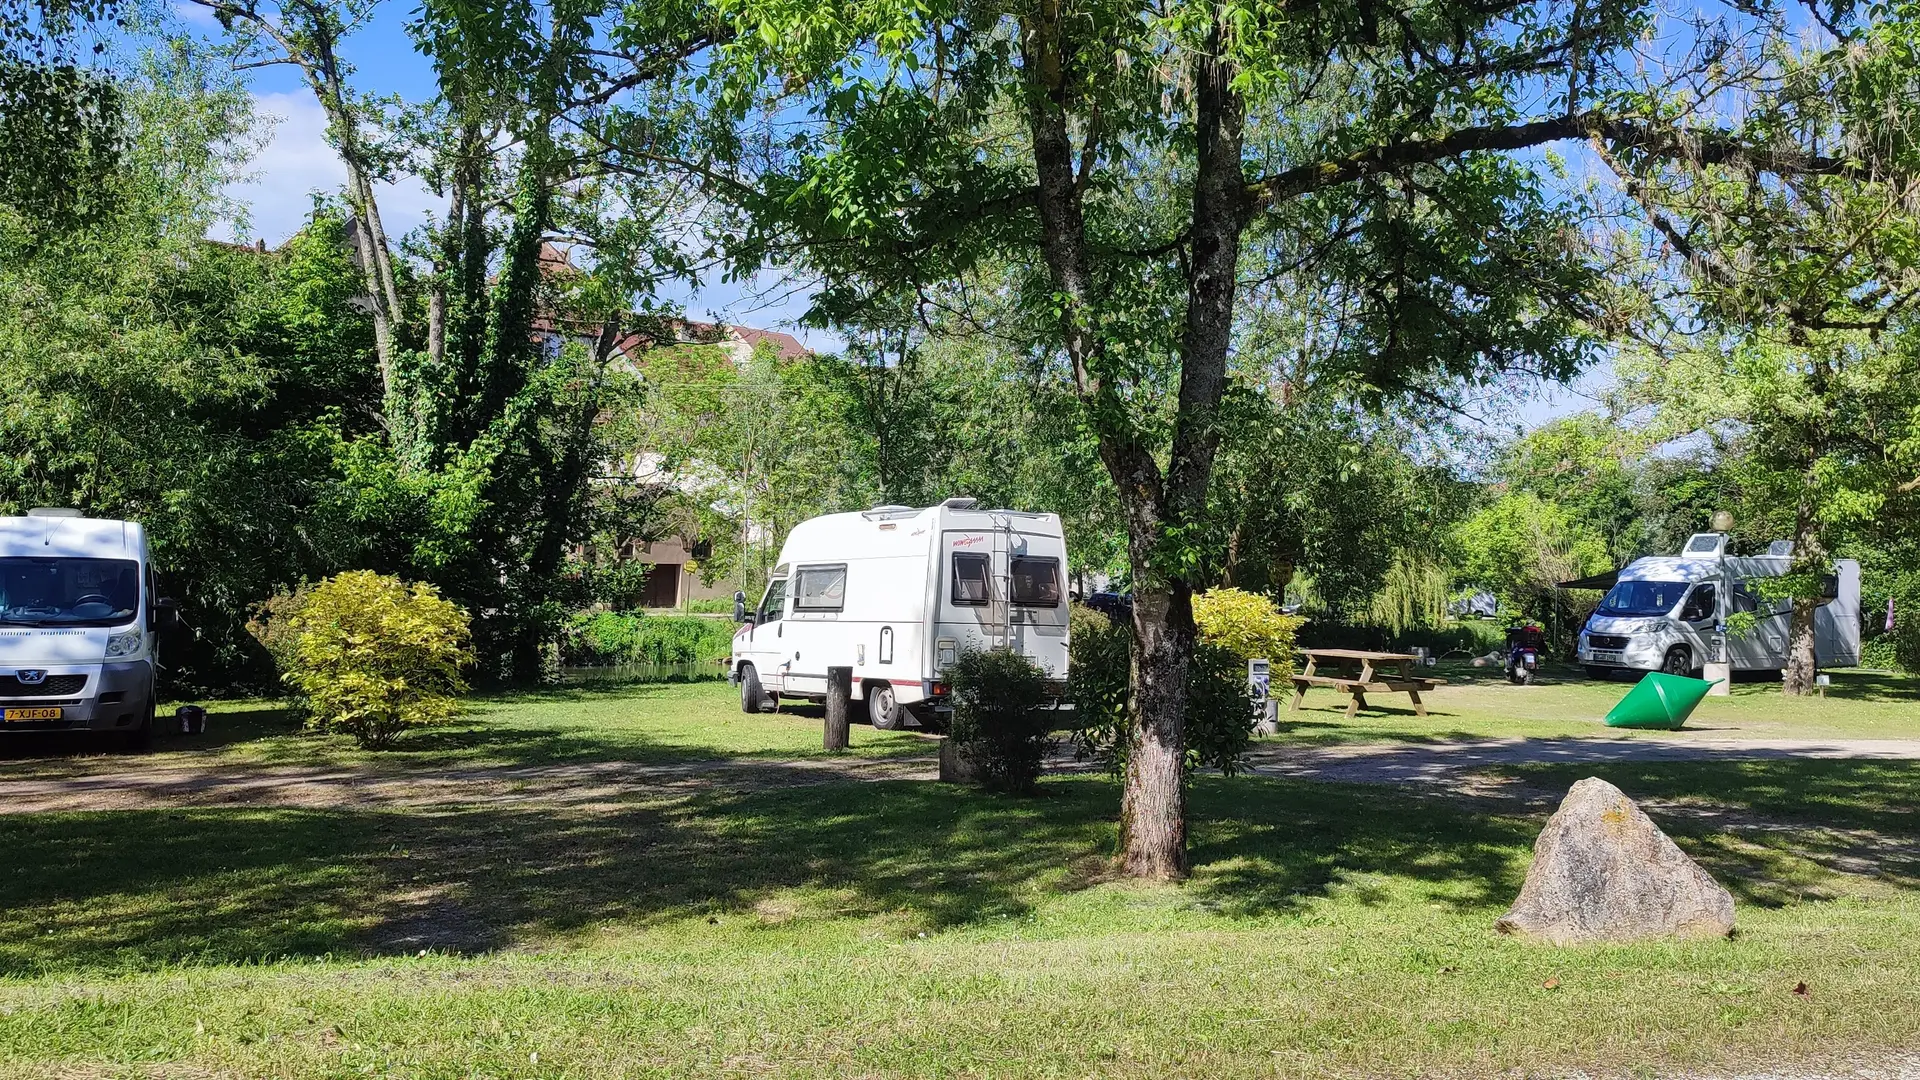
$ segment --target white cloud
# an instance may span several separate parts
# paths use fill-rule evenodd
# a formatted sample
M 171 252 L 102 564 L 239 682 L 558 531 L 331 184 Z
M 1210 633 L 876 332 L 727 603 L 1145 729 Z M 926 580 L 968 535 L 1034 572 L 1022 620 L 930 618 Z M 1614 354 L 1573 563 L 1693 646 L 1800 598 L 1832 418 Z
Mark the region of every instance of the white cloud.
M 271 136 L 251 163 L 251 177 L 227 186 L 224 193 L 247 208 L 250 238 L 262 238 L 270 245 L 279 245 L 302 226 L 317 194 L 338 194 L 345 184 L 345 169 L 334 149 L 327 143 L 325 113 L 309 94 L 294 92 L 253 94 L 256 114 L 273 126 Z M 404 176 L 399 183 L 376 186 L 376 196 L 387 231 L 396 238 L 424 222 L 430 212 L 444 212 L 444 204 L 416 178 Z M 215 231 L 219 239 L 234 239 L 231 228 Z

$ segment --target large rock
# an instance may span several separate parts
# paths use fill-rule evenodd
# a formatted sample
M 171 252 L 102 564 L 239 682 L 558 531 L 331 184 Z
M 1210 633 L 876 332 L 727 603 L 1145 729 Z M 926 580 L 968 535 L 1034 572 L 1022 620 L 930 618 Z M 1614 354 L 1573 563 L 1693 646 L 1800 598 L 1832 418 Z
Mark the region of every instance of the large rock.
M 1495 924 L 1498 931 L 1558 945 L 1731 935 L 1734 925 L 1733 897 L 1689 857 L 1617 787 L 1595 777 L 1576 782 L 1539 837 L 1533 861 L 1520 894 L 1510 911 Z

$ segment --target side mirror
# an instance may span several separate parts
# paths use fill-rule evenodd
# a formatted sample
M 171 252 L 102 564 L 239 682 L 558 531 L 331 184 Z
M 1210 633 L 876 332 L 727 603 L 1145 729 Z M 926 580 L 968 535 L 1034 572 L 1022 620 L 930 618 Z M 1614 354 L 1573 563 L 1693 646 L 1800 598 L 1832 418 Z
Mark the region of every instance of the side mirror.
M 746 598 L 743 591 L 736 591 L 734 598 L 734 618 L 737 624 L 750 621 L 746 611 Z
M 179 616 L 177 600 L 163 597 L 153 600 L 150 615 L 151 629 L 156 630 L 171 628 L 177 625 Z

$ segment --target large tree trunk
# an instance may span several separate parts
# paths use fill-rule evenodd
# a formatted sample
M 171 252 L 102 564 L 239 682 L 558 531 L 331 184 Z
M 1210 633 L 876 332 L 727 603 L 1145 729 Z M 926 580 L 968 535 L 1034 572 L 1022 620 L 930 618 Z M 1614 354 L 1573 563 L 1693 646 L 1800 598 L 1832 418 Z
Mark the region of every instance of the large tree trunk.
M 1243 104 L 1231 88 L 1233 72 L 1222 58 L 1223 28 L 1216 22 L 1207 54 L 1195 60 L 1197 150 L 1186 313 L 1182 342 L 1179 398 L 1168 470 L 1163 473 L 1129 404 L 1104 372 L 1105 351 L 1076 157 L 1091 161 L 1095 145 L 1076 149 L 1069 133 L 1075 49 L 1063 46 L 1063 15 L 1056 0 L 1045 0 L 1022 24 L 1021 45 L 1045 259 L 1061 297 L 1061 340 L 1127 522 L 1130 562 L 1135 579 L 1133 692 L 1119 839 L 1119 865 L 1129 876 L 1168 879 L 1187 873 L 1184 758 L 1185 681 L 1195 642 L 1190 585 L 1182 562 L 1168 565 L 1167 536 L 1203 519 L 1218 437 L 1218 410 L 1225 388 L 1240 237 L 1248 217 L 1242 149 Z
M 1809 695 L 1816 691 L 1817 661 L 1815 621 L 1820 599 L 1803 591 L 1802 595 L 1794 596 L 1788 638 L 1788 653 L 1783 678 L 1783 692 L 1790 696 Z M 1796 515 L 1792 570 L 1798 576 L 1817 581 L 1827 572 L 1829 559 L 1815 517 L 1811 493 L 1800 502 Z
M 1135 591 L 1133 621 L 1133 691 L 1129 719 L 1131 730 L 1126 762 L 1119 834 L 1119 867 L 1127 876 L 1155 879 L 1181 878 L 1188 872 L 1184 732 L 1185 686 L 1194 646 L 1194 633 L 1189 594 L 1184 590 Z

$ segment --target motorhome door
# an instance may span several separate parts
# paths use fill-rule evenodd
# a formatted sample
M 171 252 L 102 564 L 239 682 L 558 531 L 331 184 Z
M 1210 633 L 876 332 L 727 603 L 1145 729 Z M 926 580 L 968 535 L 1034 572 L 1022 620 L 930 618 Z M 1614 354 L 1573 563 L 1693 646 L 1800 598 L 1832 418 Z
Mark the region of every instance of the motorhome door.
M 741 659 L 753 665 L 765 690 L 775 692 L 786 689 L 782 684 L 783 664 L 790 653 L 784 649 L 784 616 L 787 604 L 787 578 L 777 575 L 769 582 L 755 615 L 754 625 L 748 630 L 747 642 L 741 652 Z

